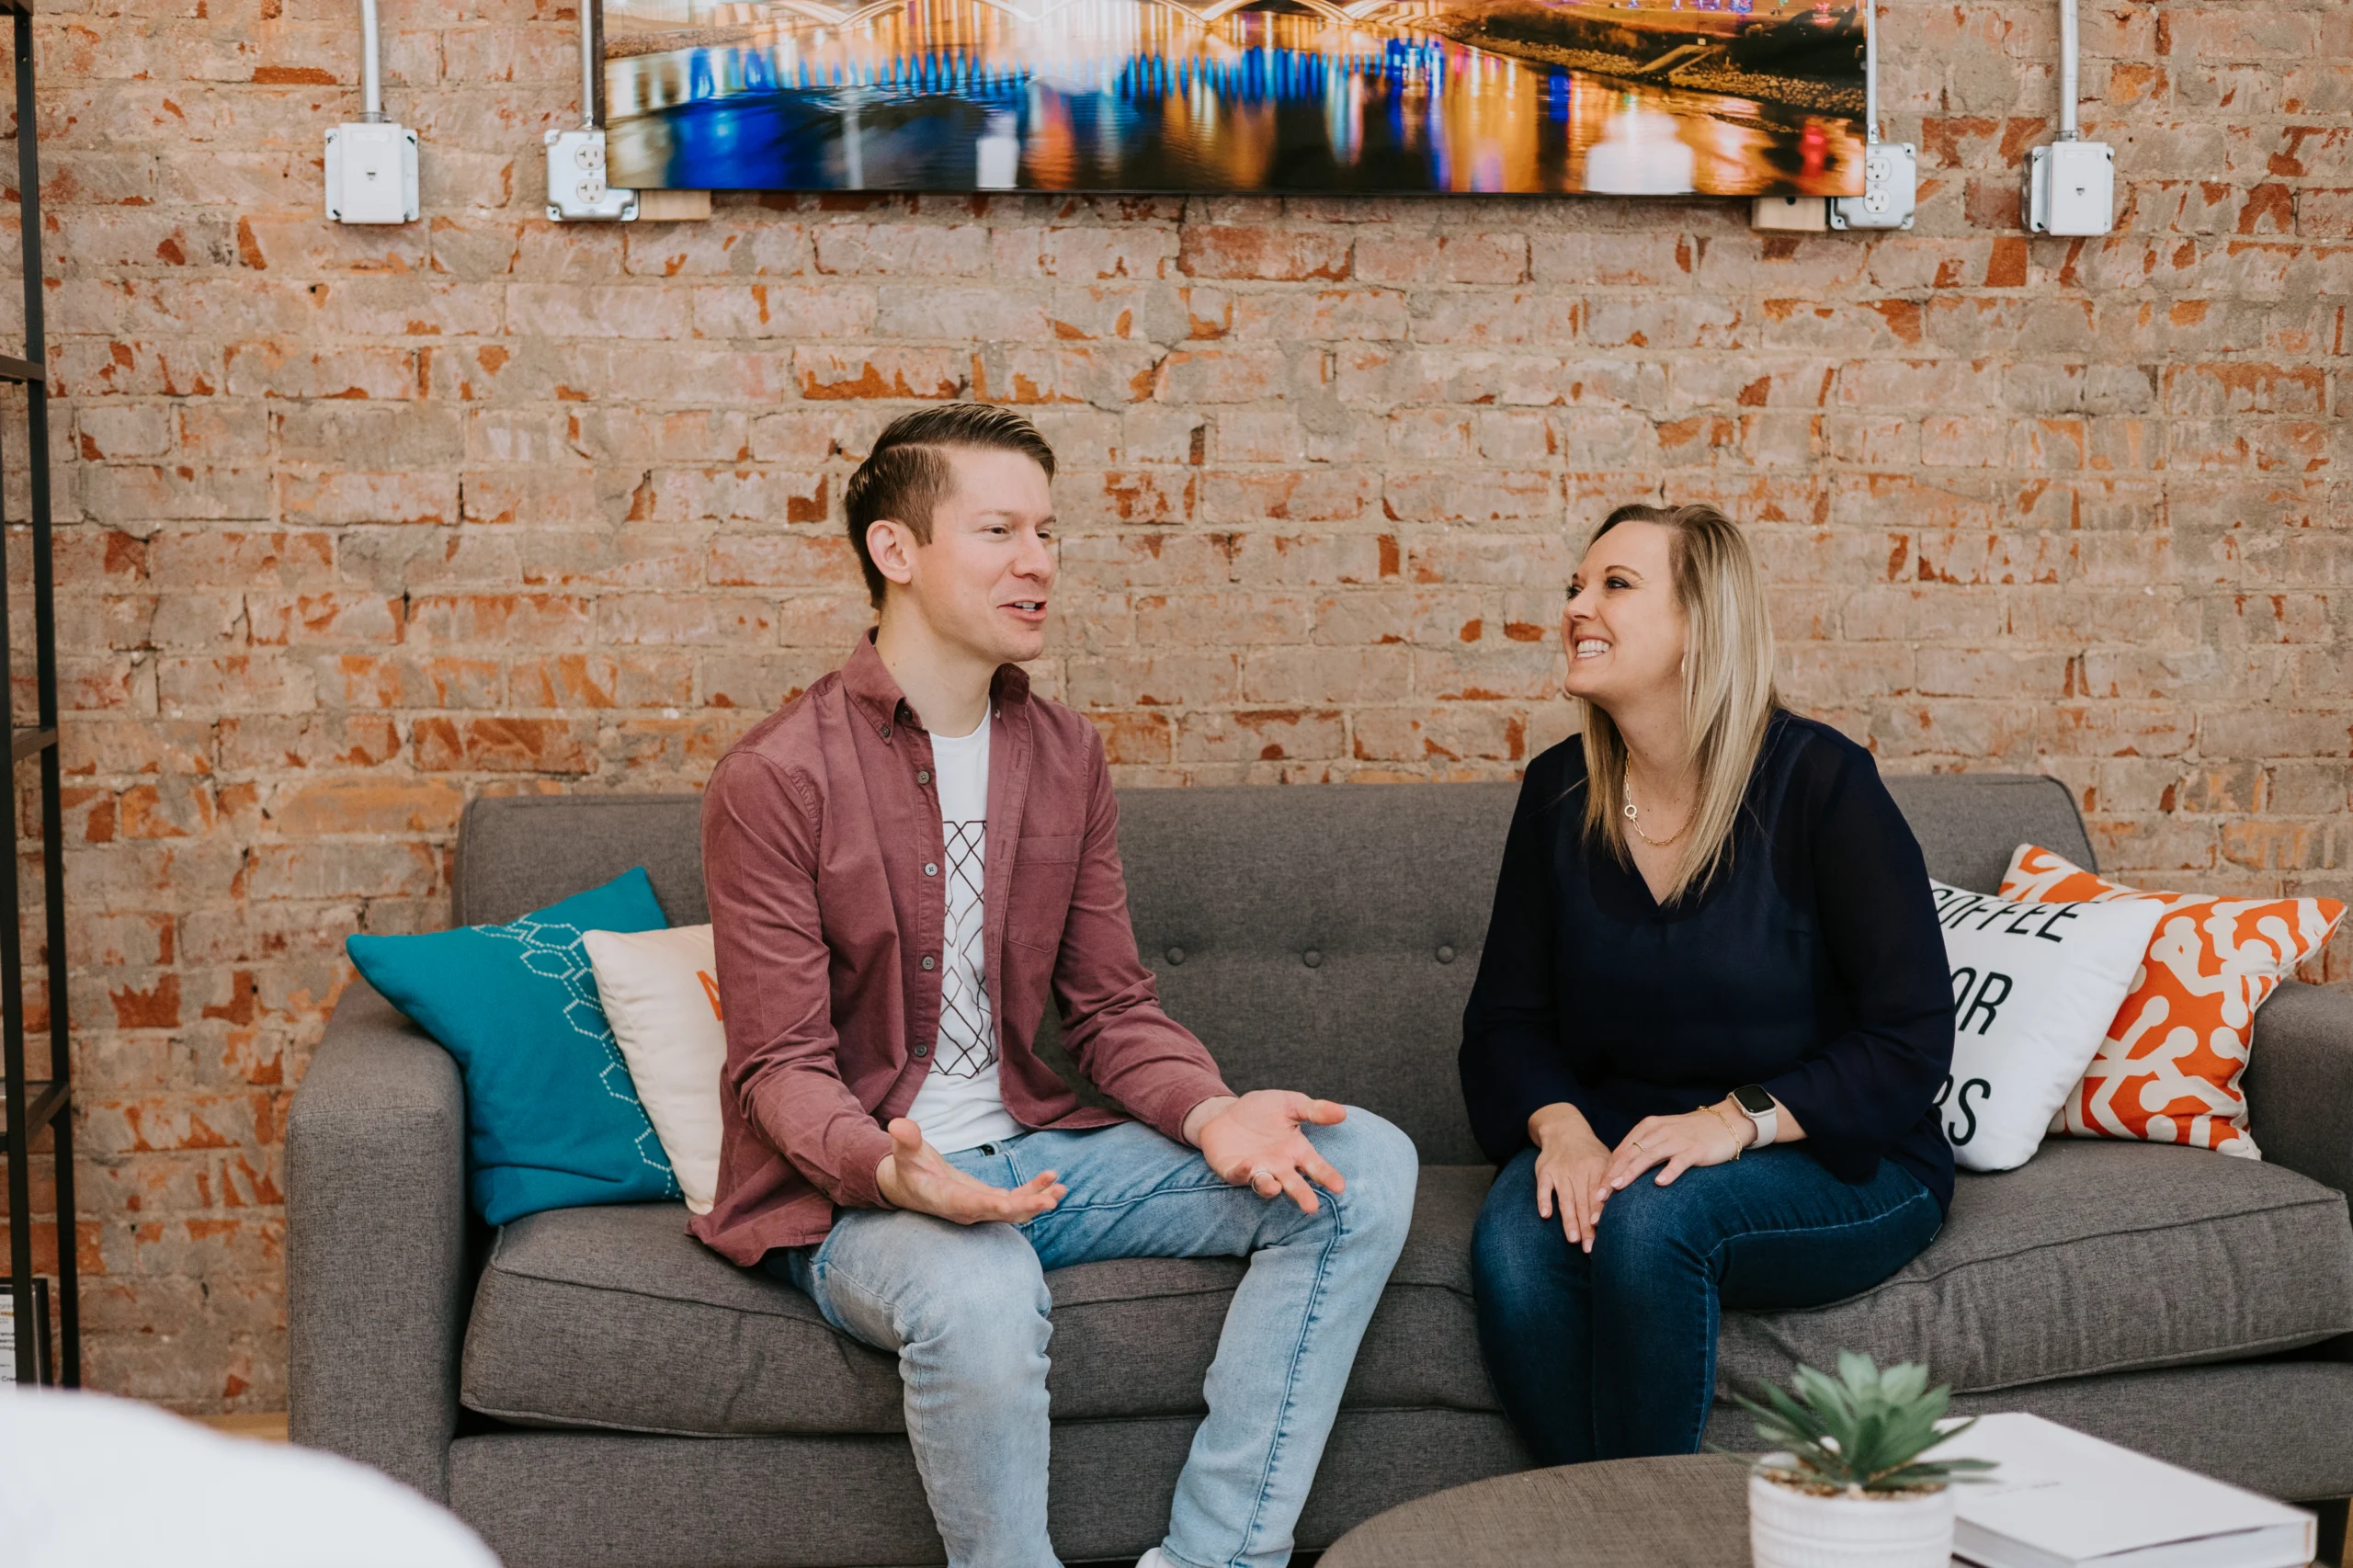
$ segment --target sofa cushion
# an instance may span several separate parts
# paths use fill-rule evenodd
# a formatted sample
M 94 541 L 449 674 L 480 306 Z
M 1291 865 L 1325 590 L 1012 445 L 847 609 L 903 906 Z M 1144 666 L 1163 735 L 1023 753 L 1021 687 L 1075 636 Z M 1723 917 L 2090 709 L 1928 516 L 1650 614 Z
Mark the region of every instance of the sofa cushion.
M 803 1293 L 758 1271 L 735 1268 L 687 1235 L 682 1205 L 644 1205 L 544 1211 L 502 1231 L 478 1285 L 464 1350 L 461 1397 L 467 1407 L 517 1423 L 694 1435 L 894 1432 L 904 1429 L 895 1359 L 835 1333 Z M 1196 1414 L 1228 1301 L 1245 1267 L 1238 1259 L 1139 1259 L 1082 1265 L 1048 1275 L 1054 1305 L 1050 1394 L 1056 1419 Z M 1478 1353 L 1468 1273 L 1470 1230 L 1491 1175 L 1484 1167 L 1424 1167 L 1409 1239 L 1359 1354 L 1346 1398 L 1352 1407 L 1495 1407 Z
M 1831 1366 L 1839 1348 L 1865 1349 L 1884 1362 L 1921 1358 L 1964 1394 L 2117 1370 L 2242 1358 L 2353 1332 L 2353 1230 L 2342 1194 L 2278 1166 L 2163 1146 L 2052 1140 L 2023 1168 L 1960 1179 L 1951 1217 L 1936 1244 L 1881 1286 L 1848 1301 L 1806 1311 L 1723 1314 L 1719 1387 L 1788 1381 L 1798 1363 Z M 807 1297 L 786 1284 L 727 1264 L 686 1235 L 681 1205 L 549 1210 L 506 1228 L 480 1280 L 465 1348 L 462 1397 L 469 1407 L 517 1423 L 708 1435 L 894 1432 L 903 1428 L 895 1360 L 833 1333 Z M 1051 1391 L 1056 1418 L 1196 1415 L 1238 1260 L 1121 1260 L 1054 1271 Z M 1471 1231 L 1491 1175 L 1484 1167 L 1424 1166 L 1409 1240 L 1362 1347 L 1345 1399 L 1348 1407 L 1495 1408 L 1477 1349 L 1469 1267 Z
M 2022 1168 L 1993 1175 L 1961 1174 L 1946 1229 L 1927 1251 L 1870 1292 L 1818 1309 L 1725 1314 L 1720 1341 L 1719 1392 L 1790 1380 L 1799 1363 L 1828 1369 L 1841 1349 L 1864 1350 L 1881 1361 L 1926 1360 L 1934 1378 L 1966 1394 L 2085 1375 L 2239 1358 L 2306 1346 L 2353 1329 L 2353 1232 L 2343 1194 L 2282 1167 L 2188 1149 L 2053 1138 Z

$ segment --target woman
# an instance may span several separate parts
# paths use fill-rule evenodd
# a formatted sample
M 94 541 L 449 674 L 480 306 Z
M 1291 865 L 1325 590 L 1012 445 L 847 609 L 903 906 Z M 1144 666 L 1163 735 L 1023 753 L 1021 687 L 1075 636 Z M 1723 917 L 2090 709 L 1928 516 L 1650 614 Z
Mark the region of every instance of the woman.
M 1938 1233 L 1951 1195 L 1953 1162 L 1930 1106 L 1950 1062 L 1954 1020 L 1944 954 L 1920 849 L 1865 752 L 1827 727 L 1780 710 L 1772 681 L 1773 646 L 1760 580 L 1745 538 L 1715 508 L 1625 506 L 1603 522 L 1571 584 L 1562 632 L 1584 731 L 1529 766 L 1505 852 L 1484 955 L 1465 1017 L 1460 1067 L 1473 1129 L 1501 1172 L 1483 1207 L 1473 1246 L 1482 1345 L 1495 1389 L 1540 1464 L 1697 1451 L 1713 1399 L 1719 1307 L 1785 1308 L 1828 1302 L 1870 1287 L 1916 1255 Z

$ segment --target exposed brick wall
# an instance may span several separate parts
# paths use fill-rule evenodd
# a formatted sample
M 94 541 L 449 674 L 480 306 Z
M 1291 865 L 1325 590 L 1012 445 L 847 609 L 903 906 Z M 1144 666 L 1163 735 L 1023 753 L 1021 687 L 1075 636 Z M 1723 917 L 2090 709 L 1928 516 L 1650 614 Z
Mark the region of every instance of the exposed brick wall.
M 342 936 L 439 923 L 460 805 L 479 790 L 647 790 L 693 784 L 741 729 L 835 661 L 866 618 L 835 518 L 842 479 L 875 428 L 915 400 L 976 394 L 1029 404 L 1066 455 L 1063 615 L 1042 682 L 1097 715 L 1128 782 L 1504 777 L 1565 731 L 1555 616 L 1576 532 L 1616 501 L 1712 499 L 1753 524 L 1771 569 L 1790 698 L 1870 742 L 1889 769 L 2048 768 L 2075 786 L 2109 867 L 2174 883 L 2347 892 L 2353 708 L 2353 10 L 2336 0 L 2092 4 L 2084 17 L 2087 130 L 2116 142 L 2126 202 L 2112 239 L 2029 242 L 2017 231 L 2018 160 L 2054 118 L 2055 6 L 2041 0 L 1887 7 L 1890 133 L 1920 142 L 1927 183 L 1918 230 L 1882 238 L 1756 235 L 1735 204 L 1617 200 L 722 200 L 708 224 L 556 228 L 540 219 L 539 133 L 572 119 L 571 14 L 527 0 L 386 0 L 388 107 L 424 135 L 424 222 L 342 230 L 319 218 L 321 131 L 357 111 L 356 8 L 344 0 L 49 1 L 40 28 L 73 884 L 91 1381 L 199 1410 L 283 1404 L 280 1136 L 288 1096 L 347 973 Z

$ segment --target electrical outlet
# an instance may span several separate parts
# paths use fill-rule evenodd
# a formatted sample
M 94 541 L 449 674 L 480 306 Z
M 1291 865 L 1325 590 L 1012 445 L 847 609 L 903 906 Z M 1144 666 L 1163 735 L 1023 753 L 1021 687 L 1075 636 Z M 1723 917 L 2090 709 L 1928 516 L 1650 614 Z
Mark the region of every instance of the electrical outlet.
M 1831 198 L 1828 203 L 1828 223 L 1836 230 L 1875 230 L 1911 229 L 1915 222 L 1917 188 L 1916 150 L 1913 143 L 1882 142 L 1867 145 L 1865 155 L 1865 191 L 1860 197 Z
M 325 213 L 330 221 L 356 224 L 399 224 L 418 219 L 418 134 L 391 121 L 345 123 L 325 131 Z
M 2114 225 L 2114 152 L 2109 144 L 2091 142 L 2057 142 L 2031 149 L 2022 205 L 2025 227 L 2031 233 L 2062 235 L 2090 235 L 2109 233 Z
M 612 188 L 607 185 L 606 134 L 602 129 L 575 129 L 565 131 L 548 130 L 544 138 L 547 152 L 548 218 L 557 222 L 633 222 L 638 214 L 638 199 L 635 190 Z

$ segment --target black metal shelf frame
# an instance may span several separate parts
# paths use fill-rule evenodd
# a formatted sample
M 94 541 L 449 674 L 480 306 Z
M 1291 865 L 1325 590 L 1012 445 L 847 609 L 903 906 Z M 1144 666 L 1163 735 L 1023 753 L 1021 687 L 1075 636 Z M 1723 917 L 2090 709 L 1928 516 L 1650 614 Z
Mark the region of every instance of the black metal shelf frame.
M 80 1337 L 65 936 L 57 669 L 33 32 L 29 0 L 0 0 L 0 11 L 13 19 L 25 348 L 22 359 L 0 356 L 0 381 L 25 388 L 30 542 L 33 564 L 38 722 L 9 731 L 12 765 L 7 853 L 0 858 L 0 1065 L 5 1068 L 5 1150 L 8 1195 L 9 1286 L 15 1320 L 15 1381 L 35 1382 L 48 1365 L 38 1338 L 49 1327 L 36 1312 L 33 1246 L 32 1143 L 43 1127 L 51 1131 L 56 1241 L 57 1377 L 68 1388 L 80 1384 Z M 18 824 L 14 768 L 29 761 L 39 766 L 50 1077 L 28 1078 Z M 0 594 L 0 691 L 13 705 L 14 676 L 6 594 Z M 5 581 L 6 518 L 0 517 L 0 581 Z

